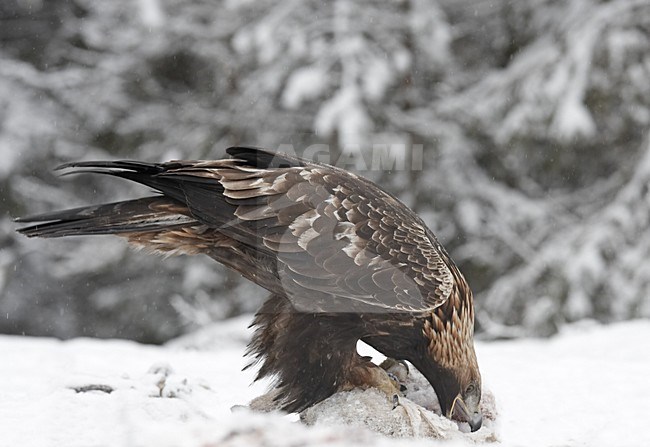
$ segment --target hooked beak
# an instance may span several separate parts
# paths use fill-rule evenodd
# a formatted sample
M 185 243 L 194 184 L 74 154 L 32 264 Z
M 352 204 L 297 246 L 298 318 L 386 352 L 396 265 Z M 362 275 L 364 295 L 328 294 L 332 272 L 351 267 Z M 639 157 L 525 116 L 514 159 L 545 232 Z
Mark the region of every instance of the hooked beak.
M 472 432 L 474 432 L 481 428 L 482 422 L 482 415 L 478 408 L 472 409 L 471 410 L 459 394 L 454 400 L 448 415 L 448 418 L 452 419 L 453 418 L 462 421 L 468 422 L 469 425 Z

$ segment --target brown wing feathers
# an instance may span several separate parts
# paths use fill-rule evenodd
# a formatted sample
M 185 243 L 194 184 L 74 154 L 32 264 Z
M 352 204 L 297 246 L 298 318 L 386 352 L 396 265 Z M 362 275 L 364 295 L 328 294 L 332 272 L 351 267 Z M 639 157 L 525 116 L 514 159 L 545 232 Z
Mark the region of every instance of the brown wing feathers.
M 369 181 L 330 166 L 316 164 L 251 148 L 232 148 L 227 151 L 236 158 L 211 161 L 178 161 L 156 164 L 126 161 L 70 163 L 62 168 L 77 168 L 81 172 L 101 173 L 124 178 L 146 185 L 160 192 L 162 196 L 43 215 L 20 221 L 45 223 L 19 230 L 27 235 L 56 237 L 74 234 L 145 233 L 203 226 L 219 234 L 219 244 L 224 245 L 224 235 L 245 250 L 256 252 L 270 264 L 278 284 L 260 284 L 274 291 L 283 290 L 297 308 L 311 312 L 351 312 L 396 311 L 421 312 L 437 307 L 447 299 L 451 291 L 453 279 L 446 263 L 446 256 L 431 233 L 404 205 Z M 187 244 L 192 232 L 185 231 L 182 243 Z M 140 237 L 143 245 L 152 237 Z M 255 265 L 239 265 L 240 268 L 255 268 Z

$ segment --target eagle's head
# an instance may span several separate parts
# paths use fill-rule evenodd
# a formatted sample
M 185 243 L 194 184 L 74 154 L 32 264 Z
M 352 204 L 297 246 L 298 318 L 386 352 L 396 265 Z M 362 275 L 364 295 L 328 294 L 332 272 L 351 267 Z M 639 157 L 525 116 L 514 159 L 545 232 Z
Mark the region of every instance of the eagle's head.
M 419 365 L 415 365 L 430 383 L 436 392 L 443 414 L 449 418 L 468 422 L 472 431 L 478 430 L 482 423 L 482 415 L 480 410 L 481 390 L 481 378 L 474 348 L 473 337 L 474 316 L 470 295 L 469 300 L 459 300 L 458 296 L 450 298 L 449 306 L 435 310 L 424 322 L 422 333 L 424 337 L 424 351 L 419 357 Z
M 478 430 L 482 423 L 482 414 L 480 410 L 481 390 L 481 379 L 472 348 L 472 358 L 468 359 L 468 365 L 442 366 L 434 357 L 424 361 L 429 364 L 421 370 L 435 390 L 440 404 L 442 413 L 448 418 L 468 422 L 472 431 Z

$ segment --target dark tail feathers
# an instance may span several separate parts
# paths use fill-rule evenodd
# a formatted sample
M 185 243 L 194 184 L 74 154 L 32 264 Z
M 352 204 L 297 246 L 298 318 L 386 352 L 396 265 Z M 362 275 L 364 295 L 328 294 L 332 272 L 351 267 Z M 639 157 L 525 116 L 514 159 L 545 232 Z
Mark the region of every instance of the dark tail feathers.
M 196 224 L 196 220 L 188 215 L 187 208 L 175 201 L 162 197 L 150 197 L 140 199 L 72 209 L 15 219 L 20 223 L 37 223 L 16 230 L 27 237 L 47 237 L 51 238 L 78 235 L 94 235 L 157 231 L 164 228 L 171 229 Z

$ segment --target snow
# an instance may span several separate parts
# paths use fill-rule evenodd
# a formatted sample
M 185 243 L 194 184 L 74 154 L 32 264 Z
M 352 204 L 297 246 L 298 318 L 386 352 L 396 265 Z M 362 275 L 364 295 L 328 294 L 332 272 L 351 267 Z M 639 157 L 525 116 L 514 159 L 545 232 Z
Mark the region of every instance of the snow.
M 297 421 L 295 415 L 251 412 L 243 406 L 265 391 L 266 383 L 250 385 L 255 371 L 239 371 L 247 362 L 242 356 L 250 331 L 246 327 L 250 316 L 218 324 L 160 347 L 119 340 L 76 339 L 64 342 L 52 339 L 0 335 L 0 434 L 0 446 L 186 446 L 221 445 L 231 446 L 338 445 L 418 446 L 436 443 L 432 439 L 390 438 L 372 432 L 349 416 L 355 412 L 365 419 L 391 416 L 389 411 L 362 412 L 364 407 L 349 405 L 363 396 L 376 403 L 385 397 L 372 390 L 338 394 L 318 415 L 321 421 L 310 427 Z M 650 321 L 642 320 L 606 326 L 583 323 L 570 326 L 559 335 L 549 340 L 535 339 L 476 343 L 485 388 L 492 390 L 497 401 L 496 437 L 503 446 L 573 446 L 650 445 L 650 431 L 644 430 L 650 398 L 650 357 L 644 347 L 650 336 Z M 457 433 L 443 445 L 473 445 L 491 427 L 485 427 L 473 434 Z
M 322 68 L 314 66 L 310 66 L 301 68 L 292 73 L 287 82 L 287 85 L 282 97 L 282 102 L 283 106 L 292 109 L 296 109 L 304 103 L 315 99 L 322 95 L 328 84 L 327 74 Z
M 339 133 L 339 143 L 342 151 L 349 153 L 354 152 L 354 148 L 359 148 L 364 143 L 364 139 L 367 135 L 372 124 L 362 103 L 362 96 L 358 86 L 350 86 L 342 89 L 322 105 L 315 119 L 315 128 L 318 135 L 325 136 L 330 136 L 337 132 Z
M 380 101 L 384 96 L 387 90 L 393 82 L 394 76 L 392 68 L 387 61 L 379 58 L 374 58 L 368 62 L 368 69 L 363 75 L 363 89 L 366 97 L 373 101 Z
M 140 10 L 142 23 L 146 26 L 152 28 L 158 28 L 162 27 L 165 23 L 165 14 L 159 1 L 160 0 L 140 0 Z

